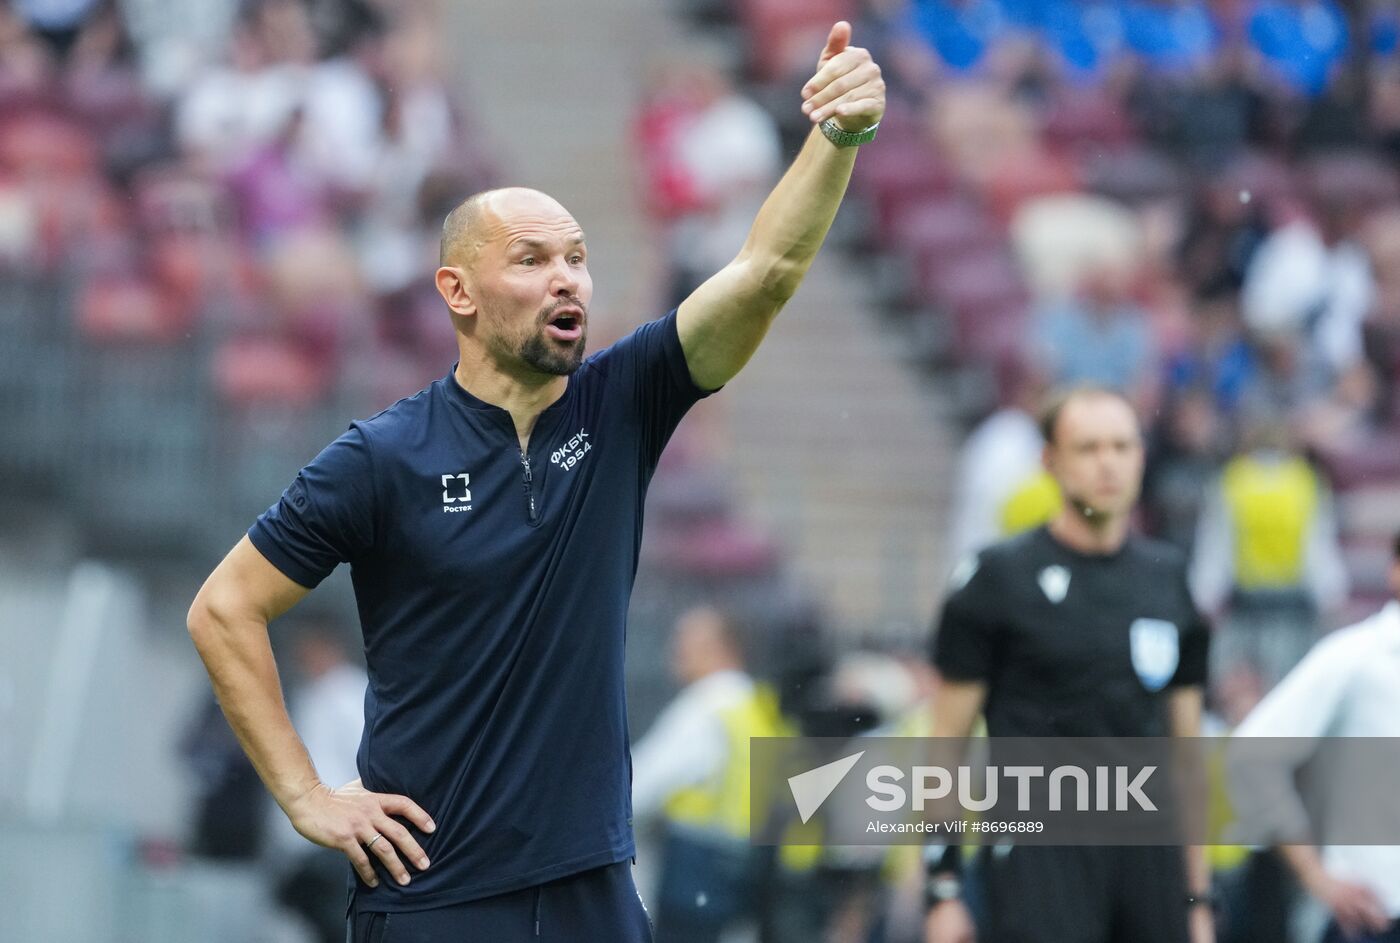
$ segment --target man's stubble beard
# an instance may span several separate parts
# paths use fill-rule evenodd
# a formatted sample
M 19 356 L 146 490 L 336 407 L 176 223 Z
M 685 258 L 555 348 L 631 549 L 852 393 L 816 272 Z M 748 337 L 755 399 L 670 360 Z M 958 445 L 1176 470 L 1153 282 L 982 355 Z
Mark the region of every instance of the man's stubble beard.
M 586 341 L 586 328 L 578 339 L 563 350 L 546 336 L 543 327 L 539 327 L 524 341 L 518 352 L 519 359 L 538 372 L 556 376 L 569 376 L 577 370 L 582 362 Z
M 583 359 L 587 337 L 587 308 L 582 303 L 571 300 L 567 303 L 576 304 L 584 313 L 583 325 L 579 339 L 567 347 L 563 347 L 550 340 L 545 332 L 545 322 L 559 304 L 551 305 L 540 317 L 523 340 L 505 339 L 498 334 L 487 343 L 497 356 L 499 362 L 513 359 L 527 366 L 538 373 L 553 376 L 569 376 L 576 372 Z

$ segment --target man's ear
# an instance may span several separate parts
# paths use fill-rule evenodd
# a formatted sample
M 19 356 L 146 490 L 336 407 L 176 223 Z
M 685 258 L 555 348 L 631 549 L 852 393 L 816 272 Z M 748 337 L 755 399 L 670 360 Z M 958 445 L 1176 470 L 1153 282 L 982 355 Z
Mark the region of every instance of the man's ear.
M 466 317 L 475 315 L 477 308 L 466 281 L 465 274 L 461 268 L 452 266 L 444 266 L 437 269 L 435 276 L 435 284 L 437 289 L 449 308 L 454 314 Z

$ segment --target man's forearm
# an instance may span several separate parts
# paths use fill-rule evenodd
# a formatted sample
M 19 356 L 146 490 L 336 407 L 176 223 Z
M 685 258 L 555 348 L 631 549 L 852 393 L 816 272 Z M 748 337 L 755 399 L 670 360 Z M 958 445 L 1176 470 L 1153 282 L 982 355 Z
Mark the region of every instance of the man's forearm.
M 282 696 L 279 676 L 270 646 L 266 624 L 255 619 L 224 616 L 205 610 L 190 613 L 189 632 L 210 676 L 212 685 L 226 718 L 255 769 L 279 805 L 286 809 L 288 804 L 320 783 L 311 760 L 293 727 Z
M 784 298 L 792 295 L 805 275 L 825 239 L 848 186 L 858 147 L 837 147 L 825 138 L 819 128 L 813 128 L 798 156 L 764 203 L 751 229 L 739 258 L 748 265 L 766 294 Z

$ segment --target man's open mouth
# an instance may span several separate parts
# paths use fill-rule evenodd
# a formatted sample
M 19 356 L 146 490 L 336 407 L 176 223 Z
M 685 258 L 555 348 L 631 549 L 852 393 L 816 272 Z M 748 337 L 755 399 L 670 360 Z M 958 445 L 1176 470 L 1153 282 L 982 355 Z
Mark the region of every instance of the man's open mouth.
M 583 322 L 583 314 L 581 310 L 573 307 L 564 307 L 551 315 L 545 326 L 545 331 L 548 336 L 559 341 L 576 341 L 582 336 Z

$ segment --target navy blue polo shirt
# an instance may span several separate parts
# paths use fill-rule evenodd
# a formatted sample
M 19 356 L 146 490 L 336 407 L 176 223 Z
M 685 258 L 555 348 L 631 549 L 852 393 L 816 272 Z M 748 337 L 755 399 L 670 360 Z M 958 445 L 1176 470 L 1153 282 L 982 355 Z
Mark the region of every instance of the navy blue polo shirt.
M 411 797 L 434 818 L 436 832 L 417 836 L 433 864 L 401 888 L 382 871 L 378 888 L 357 887 L 366 908 L 393 911 L 437 907 L 519 889 L 633 856 L 630 804 L 630 752 L 625 710 L 623 658 L 627 610 L 641 543 L 644 495 L 663 448 L 687 409 L 705 394 L 690 379 L 671 312 L 587 359 L 569 379 L 564 395 L 540 415 L 523 455 L 509 414 L 466 393 L 451 374 L 368 420 L 358 422 L 314 459 L 248 533 L 267 560 L 297 583 L 313 588 L 341 562 L 350 563 L 363 633 L 369 680 L 358 766 L 366 789 Z

